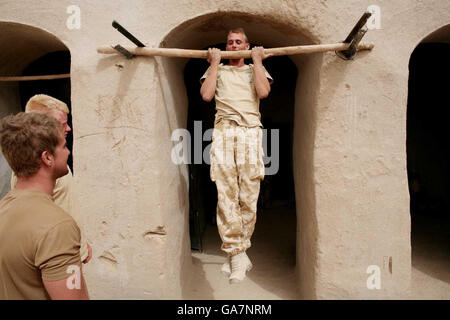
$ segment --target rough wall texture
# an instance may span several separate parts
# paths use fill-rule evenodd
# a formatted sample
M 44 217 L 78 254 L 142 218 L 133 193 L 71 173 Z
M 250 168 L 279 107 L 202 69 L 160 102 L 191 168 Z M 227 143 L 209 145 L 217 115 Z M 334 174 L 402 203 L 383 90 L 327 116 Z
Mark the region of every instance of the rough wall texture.
M 134 298 L 139 299 L 182 298 L 184 286 L 188 283 L 190 262 L 188 223 L 188 191 L 186 167 L 174 165 L 170 159 L 172 130 L 186 126 L 187 104 L 182 72 L 185 60 L 142 58 L 126 60 L 120 56 L 103 56 L 96 53 L 96 46 L 129 42 L 110 27 L 115 18 L 147 44 L 199 48 L 222 41 L 224 27 L 237 22 L 249 30 L 250 37 L 265 46 L 336 42 L 344 39 L 364 10 L 371 4 L 381 7 L 381 29 L 369 31 L 364 40 L 376 43 L 373 51 L 359 54 L 353 62 L 342 61 L 331 53 L 309 57 L 292 57 L 299 71 L 296 94 L 294 156 L 298 227 L 297 254 L 300 292 L 303 298 L 401 298 L 409 293 L 411 263 L 409 201 L 407 185 L 405 140 L 408 63 L 411 52 L 422 39 L 448 22 L 449 2 L 445 0 L 365 1 L 312 0 L 274 1 L 190 1 L 186 0 L 124 1 L 21 1 L 3 0 L 0 4 L 0 21 L 21 23 L 45 30 L 59 38 L 71 51 L 72 103 L 74 135 L 74 171 L 79 190 L 81 224 L 95 251 L 94 259 L 85 269 L 92 298 Z M 81 30 L 69 30 L 66 26 L 67 6 L 77 4 L 81 10 Z M 368 290 L 366 268 L 377 264 L 381 269 L 381 290 Z

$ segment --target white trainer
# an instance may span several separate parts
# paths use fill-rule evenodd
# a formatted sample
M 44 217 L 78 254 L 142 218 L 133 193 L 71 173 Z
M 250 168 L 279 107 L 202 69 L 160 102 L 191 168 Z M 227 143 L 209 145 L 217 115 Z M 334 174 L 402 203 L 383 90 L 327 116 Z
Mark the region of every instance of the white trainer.
M 231 272 L 231 261 L 230 256 L 228 256 L 225 263 L 224 262 L 221 268 L 221 273 L 222 273 L 228 277 L 230 276 Z M 245 254 L 247 266 L 246 270 L 247 272 L 251 270 L 253 267 L 252 263 L 248 257 L 246 253 Z
M 221 273 L 227 276 L 228 278 L 231 273 L 230 258 L 231 257 L 227 256 L 225 264 L 224 262 L 221 268 Z
M 229 280 L 231 284 L 238 283 L 244 280 L 246 276 L 246 272 L 250 270 L 253 267 L 251 262 L 245 252 L 243 252 L 236 255 L 231 256 L 231 273 L 229 279 Z

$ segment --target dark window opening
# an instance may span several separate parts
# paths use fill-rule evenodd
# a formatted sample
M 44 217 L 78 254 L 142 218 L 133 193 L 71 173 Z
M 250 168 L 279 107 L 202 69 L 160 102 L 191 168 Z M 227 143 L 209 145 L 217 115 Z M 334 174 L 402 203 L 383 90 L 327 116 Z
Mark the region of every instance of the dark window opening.
M 421 43 L 414 51 L 411 56 L 409 66 L 408 102 L 407 109 L 407 167 L 410 197 L 411 228 L 412 266 L 436 278 L 446 281 L 450 278 L 450 154 L 448 143 L 447 110 L 449 106 L 449 85 L 448 76 L 450 72 L 450 44 L 440 43 Z M 441 265 L 442 268 L 431 267 Z
M 46 80 L 24 81 L 19 82 L 19 88 L 22 112 L 23 110 L 24 112 L 27 101 L 33 96 L 37 94 L 45 94 L 53 97 L 65 102 L 71 111 L 71 92 L 70 78 L 65 78 L 63 79 Z M 35 60 L 26 67 L 22 72 L 22 76 L 37 75 L 70 74 L 70 51 L 57 51 L 55 52 L 49 53 Z M 73 173 L 73 160 L 72 155 L 73 137 L 73 133 L 71 130 L 67 136 L 67 146 L 71 152 L 68 159 L 68 164 Z M 73 131 L 72 122 L 72 117 L 70 112 L 68 116 L 68 123 Z

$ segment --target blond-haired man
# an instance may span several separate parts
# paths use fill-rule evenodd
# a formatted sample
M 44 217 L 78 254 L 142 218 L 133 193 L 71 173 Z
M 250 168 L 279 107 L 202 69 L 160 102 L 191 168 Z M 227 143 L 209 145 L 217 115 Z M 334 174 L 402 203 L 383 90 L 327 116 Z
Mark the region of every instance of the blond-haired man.
M 252 52 L 253 64 L 246 65 L 243 58 L 237 59 L 230 59 L 228 65 L 220 64 L 221 58 L 220 50 L 216 48 L 209 48 L 207 60 L 211 65 L 201 78 L 202 84 L 200 92 L 203 99 L 208 102 L 215 98 L 216 108 L 213 136 L 213 141 L 210 153 L 211 169 L 211 180 L 215 181 L 218 193 L 217 216 L 217 225 L 222 241 L 221 249 L 227 253 L 227 260 L 222 267 L 222 271 L 229 275 L 230 283 L 241 282 L 246 276 L 246 272 L 252 268 L 252 264 L 246 253 L 251 244 L 250 239 L 253 233 L 256 221 L 257 202 L 259 193 L 260 182 L 264 177 L 264 165 L 263 160 L 261 118 L 259 110 L 259 100 L 268 96 L 272 79 L 263 66 L 262 61 L 272 55 L 264 53 L 263 47 L 253 47 Z M 229 30 L 227 37 L 226 50 L 230 51 L 247 50 L 251 47 L 243 28 Z
M 67 137 L 67 134 L 72 130 L 68 124 L 68 118 L 69 108 L 65 103 L 53 97 L 43 94 L 38 94 L 29 99 L 25 107 L 25 112 L 43 114 L 50 116 L 57 120 L 62 125 L 64 132 L 64 136 Z M 57 205 L 64 209 L 68 213 L 73 215 L 76 210 L 76 198 L 74 193 L 73 177 L 69 167 L 68 168 L 68 173 L 65 175 L 57 179 L 53 193 L 53 199 Z M 82 236 L 82 243 L 80 252 L 83 263 L 87 263 L 91 259 L 92 253 L 92 249 Z M 17 185 L 17 178 L 13 171 L 11 182 L 11 190 Z
M 62 126 L 57 120 L 47 115 L 23 112 L 16 115 L 8 116 L 0 120 L 0 144 L 3 155 L 18 178 L 17 185 L 0 200 L 0 299 L 31 299 L 35 300 L 46 299 L 88 299 L 87 290 L 81 270 L 80 245 L 80 231 L 74 219 L 53 201 L 52 197 L 56 179 L 68 173 L 67 160 L 70 152 L 67 148 Z

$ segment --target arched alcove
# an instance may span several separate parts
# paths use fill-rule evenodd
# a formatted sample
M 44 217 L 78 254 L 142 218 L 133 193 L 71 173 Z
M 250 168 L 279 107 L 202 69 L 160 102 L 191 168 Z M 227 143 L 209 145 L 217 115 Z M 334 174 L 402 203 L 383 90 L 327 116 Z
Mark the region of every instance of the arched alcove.
M 297 251 L 293 259 L 292 272 L 297 275 L 297 280 L 290 279 L 291 283 L 297 284 L 300 298 L 315 298 L 315 277 L 317 225 L 315 213 L 315 204 L 313 170 L 313 152 L 315 128 L 315 112 L 319 73 L 322 63 L 322 54 L 289 56 L 280 66 L 293 69 L 286 71 L 286 75 L 294 73 L 292 92 L 292 112 L 290 121 L 292 134 L 292 143 L 290 147 L 293 180 L 295 188 L 295 203 L 296 221 L 292 222 L 296 231 L 291 244 L 292 251 Z M 269 17 L 265 17 L 234 12 L 217 12 L 192 19 L 183 23 L 170 32 L 160 44 L 165 47 L 178 48 L 203 49 L 211 45 L 223 43 L 228 29 L 238 26 L 244 27 L 251 43 L 261 45 L 267 48 L 306 44 L 313 44 L 318 42 L 309 32 L 286 22 L 273 21 Z M 184 82 L 185 68 L 189 66 L 189 59 L 156 58 L 160 69 L 168 79 L 162 86 L 166 96 L 170 96 L 175 105 L 177 122 L 184 124 L 184 128 L 188 128 L 188 107 L 190 103 Z M 266 124 L 276 116 L 277 112 L 264 113 L 264 99 L 261 104 L 262 118 L 266 117 Z M 292 298 L 292 296 L 284 296 L 279 287 L 269 285 L 267 289 L 282 298 Z M 195 298 L 215 298 L 206 284 L 202 293 Z M 260 276 L 271 276 L 266 272 L 277 269 L 260 267 Z M 263 237 L 270 237 L 273 242 L 277 241 L 277 234 L 268 233 Z M 213 266 L 219 274 L 221 260 L 217 260 Z M 259 283 L 255 272 L 253 277 L 250 272 L 249 277 L 260 285 L 266 285 Z M 276 99 L 277 92 L 271 92 L 274 96 L 266 100 Z M 255 236 L 259 230 L 257 221 Z M 268 59 L 265 65 L 271 65 Z M 185 296 L 189 296 L 187 287 Z M 203 132 L 208 128 L 203 127 Z
M 70 73 L 70 53 L 67 47 L 55 36 L 41 29 L 18 23 L 0 22 L 0 51 L 0 76 L 12 76 L 41 75 Z M 70 78 L 63 79 L 30 81 L 0 81 L 0 117 L 23 111 L 27 100 L 35 94 L 42 93 L 51 95 L 67 103 L 70 109 Z M 1 154 L 0 159 L 0 194 L 1 198 L 10 188 L 11 170 Z M 68 145 L 71 150 L 72 134 L 68 138 Z
M 450 168 L 450 155 L 447 136 L 448 124 L 447 110 L 448 106 L 448 75 L 450 71 L 450 25 L 445 25 L 423 39 L 412 52 L 409 63 L 408 101 L 407 110 L 407 167 L 410 197 L 411 231 L 412 264 L 413 270 L 413 284 L 427 282 L 431 292 L 423 292 L 424 296 L 432 298 L 443 298 L 435 295 L 440 290 L 433 290 L 436 285 L 440 286 L 444 282 L 449 282 L 450 276 Z

